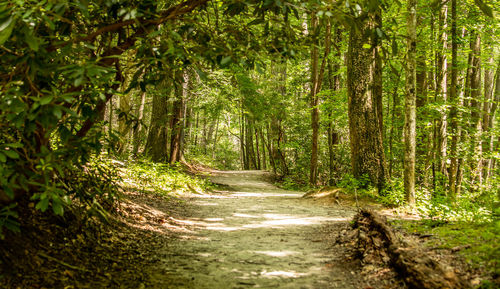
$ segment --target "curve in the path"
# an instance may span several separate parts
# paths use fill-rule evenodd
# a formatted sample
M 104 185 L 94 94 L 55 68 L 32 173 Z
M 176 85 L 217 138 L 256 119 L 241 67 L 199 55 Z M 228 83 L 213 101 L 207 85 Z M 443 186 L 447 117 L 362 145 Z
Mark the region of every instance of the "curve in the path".
M 175 221 L 189 225 L 190 230 L 177 241 L 166 245 L 164 264 L 165 268 L 156 281 L 164 288 L 358 288 L 357 278 L 332 256 L 336 253 L 326 249 L 330 246 L 322 239 L 320 229 L 327 222 L 345 222 L 354 214 L 350 210 L 339 207 L 324 207 L 305 202 L 301 197 L 303 193 L 281 190 L 265 180 L 266 173 L 261 171 L 232 171 L 215 173 L 212 179 L 215 183 L 231 186 L 231 191 L 223 194 L 199 197 L 194 200 L 196 209 L 192 217 Z

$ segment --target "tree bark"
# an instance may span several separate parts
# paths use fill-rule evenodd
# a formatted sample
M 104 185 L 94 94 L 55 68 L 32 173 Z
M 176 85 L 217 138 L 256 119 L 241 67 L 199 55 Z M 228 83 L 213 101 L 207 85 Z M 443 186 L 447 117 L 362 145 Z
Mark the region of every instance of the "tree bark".
M 167 144 L 168 146 L 167 130 L 168 108 L 167 104 L 169 95 L 171 91 L 171 82 L 167 80 L 163 80 L 164 91 L 161 93 L 155 92 L 153 95 L 153 101 L 150 125 L 145 150 L 147 155 L 155 162 L 163 162 L 167 161 L 167 151 L 168 153 Z
M 318 69 L 319 55 L 318 48 L 319 44 L 318 37 L 318 19 L 314 11 L 311 16 L 310 27 L 312 38 L 311 63 L 311 77 L 310 98 L 311 120 L 312 133 L 311 146 L 310 175 L 309 181 L 312 185 L 316 185 L 317 178 L 318 146 L 319 130 L 319 99 L 317 95 L 317 87 L 320 80 L 318 74 Z
M 140 99 L 140 103 L 137 114 L 138 114 L 137 120 L 137 124 L 134 126 L 133 131 L 133 137 L 134 141 L 133 148 L 133 155 L 136 156 L 139 150 L 140 145 L 143 132 L 143 128 L 142 124 L 144 116 L 144 109 L 145 105 L 146 93 L 142 91 Z
M 362 22 L 359 30 L 352 26 L 350 32 L 347 65 L 347 80 L 350 145 L 351 149 L 351 158 L 353 174 L 357 179 L 366 174 L 370 179 L 372 184 L 376 186 L 381 191 L 384 187 L 387 181 L 387 172 L 384 153 L 379 119 L 377 115 L 376 100 L 373 89 L 374 81 L 379 77 L 375 76 L 376 70 L 374 49 L 364 47 L 365 41 L 364 37 L 373 26 L 373 19 L 360 19 Z
M 452 0 L 451 3 L 451 42 L 451 52 L 452 56 L 451 63 L 451 74 L 449 100 L 451 105 L 449 117 L 451 138 L 450 153 L 450 158 L 449 181 L 448 179 L 450 196 L 454 199 L 456 195 L 456 185 L 458 166 L 457 145 L 458 147 L 458 111 L 457 95 L 458 83 L 458 57 L 457 52 L 458 48 L 457 37 L 457 0 Z
M 170 158 L 169 162 L 173 164 L 182 160 L 183 156 L 182 147 L 182 137 L 184 129 L 184 110 L 186 93 L 186 89 L 185 84 L 189 82 L 189 77 L 187 73 L 176 72 L 176 80 L 174 85 L 175 89 L 175 100 L 173 104 L 173 113 L 171 121 L 171 133 L 170 154 Z
M 127 147 L 128 141 L 128 133 L 130 129 L 130 125 L 129 116 L 131 111 L 130 98 L 130 94 L 123 94 L 120 96 L 119 107 L 120 111 L 118 119 L 119 129 L 118 129 L 120 136 L 118 144 L 118 153 L 121 154 L 125 152 Z
M 437 171 L 440 173 L 439 178 L 439 183 L 443 184 L 443 177 L 447 175 L 446 165 L 447 149 L 447 118 L 446 105 L 448 100 L 447 83 L 447 76 L 448 72 L 447 63 L 447 52 L 448 44 L 447 25 L 448 7 L 446 3 L 444 3 L 440 11 L 439 18 L 439 33 L 438 40 L 439 46 L 436 55 L 436 65 L 437 70 L 436 74 L 437 78 L 436 81 L 436 91 L 435 100 L 442 107 L 439 111 L 439 117 L 436 123 L 435 147 L 436 155 Z
M 482 120 L 480 116 L 482 102 L 481 101 L 481 39 L 479 33 L 475 32 L 472 39 L 471 46 L 471 50 L 473 55 L 472 62 L 470 89 L 470 95 L 471 103 L 470 101 L 471 115 L 471 143 L 473 154 L 471 157 L 472 180 L 477 184 L 481 184 L 482 180 L 482 153 L 481 138 Z
M 489 175 L 489 159 L 491 158 L 486 159 L 490 151 L 490 146 L 489 141 L 485 141 L 490 138 L 489 137 L 491 127 L 489 126 L 490 122 L 489 120 L 493 115 L 491 114 L 491 110 L 494 99 L 493 93 L 494 87 L 494 63 L 493 53 L 490 49 L 488 52 L 490 56 L 487 63 L 484 74 L 484 97 L 482 113 L 482 128 L 483 138 L 481 139 L 482 145 L 482 152 L 484 156 L 482 161 L 482 165 L 483 173 L 482 171 L 483 179 L 486 181 Z
M 415 167 L 416 137 L 416 40 L 416 23 L 417 0 L 409 0 L 407 7 L 407 29 L 408 33 L 407 44 L 406 79 L 405 115 L 404 138 L 405 149 L 404 160 L 404 178 L 405 198 L 412 208 L 415 204 Z

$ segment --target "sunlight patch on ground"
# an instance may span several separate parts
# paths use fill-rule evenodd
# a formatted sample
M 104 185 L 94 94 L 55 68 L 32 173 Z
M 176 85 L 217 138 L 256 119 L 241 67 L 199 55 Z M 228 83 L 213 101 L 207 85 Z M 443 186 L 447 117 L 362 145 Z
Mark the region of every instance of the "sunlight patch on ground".
M 219 206 L 219 204 L 210 202 L 197 202 L 197 205 L 204 206 Z
M 290 218 L 279 219 L 275 220 L 271 220 L 265 221 L 258 223 L 243 225 L 244 228 L 255 228 L 274 227 L 291 226 L 304 225 L 302 226 L 320 224 L 324 222 L 331 221 L 346 221 L 348 218 L 340 218 L 318 217 L 320 216 L 312 217 L 295 217 L 291 216 Z
M 239 227 L 213 227 L 207 226 L 206 228 L 207 230 L 216 231 L 228 232 L 233 231 L 241 230 L 243 228 Z
M 247 218 L 260 218 L 259 216 L 246 214 L 236 213 L 233 214 L 234 217 Z
M 204 221 L 213 222 L 224 221 L 224 218 L 207 218 L 203 219 Z
M 182 235 L 178 237 L 181 239 L 186 240 L 190 240 L 207 241 L 211 241 L 211 239 L 207 237 L 202 237 L 194 235 Z
M 200 219 L 196 218 L 188 219 L 179 219 L 169 218 L 177 224 L 184 226 L 190 226 L 212 231 L 228 232 L 240 230 L 267 228 L 282 228 L 288 226 L 307 226 L 320 224 L 326 222 L 343 222 L 348 220 L 348 218 L 342 217 L 336 217 L 314 216 L 311 217 L 297 216 L 285 214 L 270 214 L 268 213 L 260 215 L 253 215 L 237 213 L 233 213 L 233 218 L 252 219 L 257 219 L 261 218 L 265 220 L 260 221 L 248 222 L 248 223 L 236 226 L 230 226 L 222 222 L 225 218 L 208 218 Z M 163 226 L 171 226 L 170 224 L 166 224 Z
M 261 272 L 261 276 L 272 278 L 275 277 L 294 278 L 298 278 L 303 276 L 307 276 L 309 274 L 305 273 L 301 273 L 294 271 L 274 271 L 268 272 L 265 270 Z
M 263 192 L 263 193 L 250 192 L 246 192 L 240 191 L 242 192 L 235 192 L 231 194 L 231 196 L 238 197 L 263 197 L 261 198 L 268 197 L 290 197 L 299 198 L 300 196 L 299 194 L 293 193 L 289 193 L 285 192 L 281 193 L 267 193 Z
M 266 256 L 279 257 L 284 257 L 297 254 L 300 252 L 294 251 L 254 251 L 254 253 L 268 255 Z

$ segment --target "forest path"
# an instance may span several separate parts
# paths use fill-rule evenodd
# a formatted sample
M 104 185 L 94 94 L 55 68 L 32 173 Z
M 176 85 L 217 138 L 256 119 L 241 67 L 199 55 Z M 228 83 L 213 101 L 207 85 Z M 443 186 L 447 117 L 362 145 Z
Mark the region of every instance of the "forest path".
M 206 195 L 194 198 L 194 211 L 191 217 L 175 221 L 186 225 L 189 229 L 176 241 L 166 244 L 164 252 L 158 252 L 165 257 L 163 261 L 166 266 L 160 276 L 153 276 L 155 284 L 165 288 L 360 288 L 360 276 L 343 265 L 345 256 L 337 256 L 323 231 L 325 223 L 346 222 L 353 216 L 354 212 L 344 207 L 326 207 L 311 203 L 301 198 L 303 193 L 284 190 L 276 187 L 266 180 L 267 173 L 260 171 L 222 171 L 213 173 L 211 178 L 213 182 L 230 186 L 230 191 L 215 195 Z

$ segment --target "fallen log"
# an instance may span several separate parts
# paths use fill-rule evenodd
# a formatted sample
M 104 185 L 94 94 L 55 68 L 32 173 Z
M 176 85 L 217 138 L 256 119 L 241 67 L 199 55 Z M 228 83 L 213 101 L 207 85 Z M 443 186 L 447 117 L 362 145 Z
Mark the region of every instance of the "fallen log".
M 444 266 L 433 259 L 421 249 L 417 246 L 414 246 L 403 240 L 390 226 L 387 222 L 386 218 L 371 210 L 367 209 L 363 209 L 355 216 L 353 227 L 358 233 L 358 252 L 361 258 L 369 262 L 374 260 L 391 264 L 408 286 L 409 288 L 422 289 L 450 289 L 455 288 L 460 289 L 471 288 L 466 282 L 456 275 L 453 269 Z

